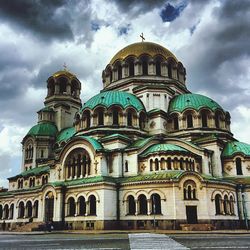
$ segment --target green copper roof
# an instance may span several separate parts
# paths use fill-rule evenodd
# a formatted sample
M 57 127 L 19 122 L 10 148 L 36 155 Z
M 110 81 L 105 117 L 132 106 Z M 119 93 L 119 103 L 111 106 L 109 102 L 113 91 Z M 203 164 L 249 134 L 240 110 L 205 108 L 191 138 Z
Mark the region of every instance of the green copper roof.
M 207 108 L 213 111 L 214 111 L 217 109 L 222 109 L 222 107 L 217 103 L 208 97 L 198 94 L 183 94 L 175 97 L 170 101 L 169 110 L 169 112 L 173 112 L 175 111 L 179 112 L 183 112 L 185 109 L 190 108 L 197 110 L 197 111 L 201 109 L 202 108 Z
M 149 138 L 141 139 L 137 140 L 130 145 L 129 146 L 128 148 L 140 148 L 144 146 L 150 141 L 154 138 L 152 137 L 147 137 Z
M 59 181 L 52 183 L 55 186 L 63 186 L 61 185 L 68 186 L 81 185 L 94 183 L 103 182 L 110 182 L 114 183 L 115 181 L 115 179 L 111 177 L 101 176 L 96 176 L 94 177 L 83 178 L 79 179 L 66 181 Z
M 85 109 L 85 108 L 94 109 L 96 106 L 101 105 L 107 108 L 108 108 L 113 105 L 118 105 L 122 107 L 124 109 L 128 107 L 133 107 L 138 111 L 144 110 L 145 109 L 142 103 L 139 98 L 138 98 L 134 95 L 126 92 L 120 91 L 105 91 L 107 92 L 102 92 L 99 94 L 93 97 L 84 104 L 81 110 L 81 111 Z
M 73 127 L 68 127 L 70 128 L 66 128 L 61 131 L 60 132 L 57 137 L 56 140 L 57 143 L 61 143 L 60 142 L 69 140 L 76 132 L 75 128 Z
M 144 175 L 139 175 L 135 176 L 125 177 L 120 179 L 119 182 L 123 183 L 134 182 L 146 181 L 161 180 L 178 179 L 180 176 L 184 171 L 176 170 L 170 170 L 172 171 L 167 171 L 156 173 Z
M 240 153 L 246 156 L 250 156 L 250 145 L 245 143 L 236 141 L 232 141 L 232 142 L 227 143 L 224 149 L 223 148 L 222 156 L 225 157 L 230 157 L 238 153 Z
M 101 143 L 99 141 L 92 137 L 88 136 L 77 136 L 74 138 L 82 138 L 86 140 L 92 145 L 95 150 L 99 150 L 104 148 L 103 147 Z
M 8 178 L 8 179 L 12 179 L 22 177 L 35 176 L 40 175 L 45 173 L 49 173 L 50 167 L 51 166 L 41 166 L 43 167 L 38 167 L 30 169 L 19 174 L 13 177 Z
M 150 154 L 162 152 L 176 151 L 181 152 L 188 152 L 187 150 L 179 146 L 172 144 L 156 144 L 154 145 L 153 145 L 148 148 L 139 156 L 144 157 L 145 157 L 149 155 Z
M 55 136 L 57 133 L 57 127 L 53 124 L 49 122 L 42 122 L 32 127 L 27 134 L 27 135 L 38 136 Z
M 101 138 L 100 141 L 103 141 L 117 139 L 122 139 L 131 141 L 132 139 L 129 137 L 128 136 L 117 133 L 113 134 L 112 134 Z

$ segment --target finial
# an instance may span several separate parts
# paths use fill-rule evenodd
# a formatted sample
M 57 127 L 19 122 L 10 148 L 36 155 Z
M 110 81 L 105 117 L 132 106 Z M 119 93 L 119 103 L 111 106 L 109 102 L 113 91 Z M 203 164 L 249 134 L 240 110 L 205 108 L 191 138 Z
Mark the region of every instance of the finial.
M 141 33 L 140 37 L 142 38 L 142 43 L 145 39 L 143 35 L 143 33 Z
M 64 66 L 64 71 L 67 71 L 68 70 L 67 67 L 66 63 L 64 61 L 63 68 Z

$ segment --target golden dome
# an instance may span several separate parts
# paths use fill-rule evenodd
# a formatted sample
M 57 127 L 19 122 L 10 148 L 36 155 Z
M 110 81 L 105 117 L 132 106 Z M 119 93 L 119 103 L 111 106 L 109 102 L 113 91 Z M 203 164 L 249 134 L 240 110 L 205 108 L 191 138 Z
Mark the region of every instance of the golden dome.
M 65 76 L 69 78 L 71 78 L 75 77 L 76 79 L 76 76 L 70 72 L 66 70 L 60 70 L 62 71 L 58 71 L 53 74 L 54 79 L 55 78 L 58 78 L 60 76 Z
M 157 55 L 161 55 L 167 59 L 167 58 L 172 57 L 178 62 L 178 61 L 174 54 L 167 49 L 160 45 L 155 43 L 149 42 L 137 42 L 139 43 L 134 43 L 130 45 L 127 46 L 121 50 L 111 59 L 110 64 L 113 64 L 117 59 L 123 60 L 127 57 L 131 55 L 138 57 L 143 54 L 147 54 L 153 57 Z

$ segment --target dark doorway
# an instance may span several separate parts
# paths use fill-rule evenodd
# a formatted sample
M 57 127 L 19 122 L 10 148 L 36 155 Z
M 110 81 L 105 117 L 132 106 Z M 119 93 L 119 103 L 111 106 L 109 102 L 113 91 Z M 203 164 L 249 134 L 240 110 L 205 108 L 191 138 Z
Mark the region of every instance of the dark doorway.
M 48 192 L 48 193 L 45 197 L 45 222 L 53 221 L 53 217 L 54 203 L 54 197 L 52 192 Z
M 186 206 L 186 210 L 187 222 L 189 224 L 196 224 L 198 223 L 197 216 L 197 206 Z

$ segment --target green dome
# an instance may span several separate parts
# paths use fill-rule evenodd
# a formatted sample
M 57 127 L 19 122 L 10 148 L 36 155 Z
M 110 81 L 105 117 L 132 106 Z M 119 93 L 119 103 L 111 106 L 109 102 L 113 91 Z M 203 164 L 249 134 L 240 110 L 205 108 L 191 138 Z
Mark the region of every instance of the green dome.
M 225 157 L 231 157 L 236 154 L 242 154 L 246 156 L 250 156 L 250 145 L 245 143 L 236 141 L 232 141 L 232 142 L 227 143 L 224 149 L 223 148 L 222 156 Z
M 76 132 L 75 128 L 73 127 L 68 127 L 70 128 L 66 128 L 61 131 L 60 132 L 57 137 L 56 140 L 57 143 L 59 143 L 63 141 L 65 141 L 65 142 L 69 140 Z
M 196 109 L 194 110 L 198 111 L 202 108 L 207 108 L 213 111 L 217 110 L 215 109 L 219 109 L 223 110 L 221 106 L 217 103 L 208 97 L 198 94 L 183 94 L 175 97 L 170 101 L 169 110 L 169 112 L 175 112 L 173 111 L 182 112 L 186 109 L 189 108 Z
M 128 107 L 132 107 L 136 109 L 138 111 L 144 110 L 145 109 L 143 103 L 134 95 L 126 92 L 120 91 L 105 91 L 107 92 L 102 92 L 99 94 L 93 97 L 84 104 L 81 110 L 82 111 L 87 108 L 91 109 L 91 110 L 95 108 L 96 106 L 101 105 L 107 108 L 108 108 L 113 105 L 118 105 L 124 109 Z
M 27 135 L 36 136 L 54 136 L 56 135 L 58 131 L 56 126 L 54 124 L 47 122 L 43 122 L 45 123 L 40 123 L 32 127 L 27 134 Z
M 185 149 L 179 146 L 173 144 L 169 144 L 165 143 L 167 144 L 157 144 L 153 145 L 148 148 L 139 156 L 144 157 L 145 157 L 151 154 L 163 152 L 170 152 L 170 151 L 187 153 L 188 151 Z

